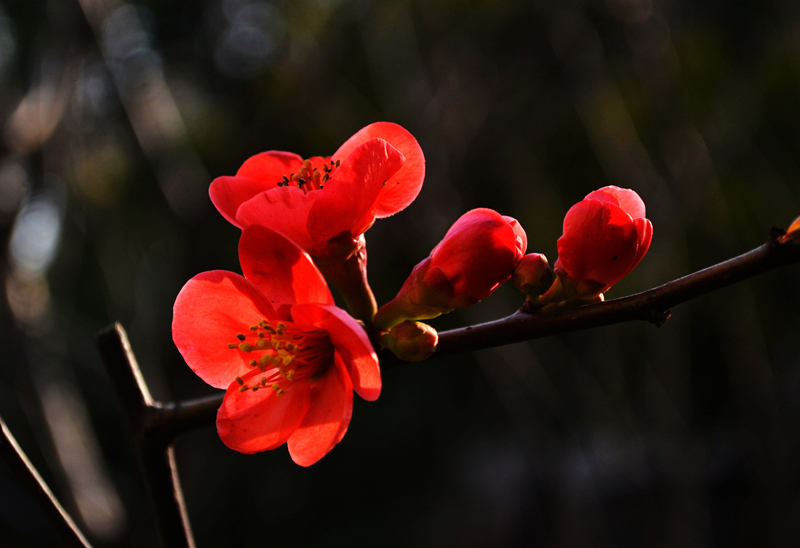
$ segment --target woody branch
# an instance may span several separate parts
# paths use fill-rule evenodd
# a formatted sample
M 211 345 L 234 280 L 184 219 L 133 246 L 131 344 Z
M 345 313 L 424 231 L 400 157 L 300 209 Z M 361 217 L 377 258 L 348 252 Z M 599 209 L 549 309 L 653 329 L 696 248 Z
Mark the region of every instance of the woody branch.
M 575 308 L 545 313 L 531 313 L 520 311 L 502 319 L 439 333 L 439 345 L 433 358 L 447 356 L 537 339 L 553 335 L 636 320 L 644 320 L 659 326 L 670 317 L 670 308 L 701 296 L 783 266 L 800 262 L 800 239 L 779 244 L 778 239 L 784 232 L 774 228 L 770 238 L 765 244 L 741 255 L 649 290 L 630 296 Z M 185 430 L 212 422 L 222 399 L 221 395 L 163 405 L 159 412 L 162 416 L 149 422 L 150 427 L 170 437 L 174 436 Z M 399 360 L 388 351 L 381 351 L 379 357 L 384 369 L 410 364 Z

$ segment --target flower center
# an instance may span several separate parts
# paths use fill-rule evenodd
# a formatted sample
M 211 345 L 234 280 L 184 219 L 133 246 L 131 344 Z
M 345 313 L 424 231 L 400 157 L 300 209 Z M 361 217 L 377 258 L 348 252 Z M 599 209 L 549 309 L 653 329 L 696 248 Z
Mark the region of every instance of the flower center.
M 296 382 L 303 380 L 316 380 L 324 374 L 333 362 L 334 348 L 327 333 L 323 331 L 304 331 L 299 329 L 291 322 L 272 322 L 262 319 L 256 325 L 251 325 L 247 331 L 236 335 L 237 342 L 228 343 L 227 348 L 254 355 L 249 361 L 249 366 L 262 372 L 264 376 L 253 375 L 252 380 L 257 382 L 249 386 L 241 377 L 235 377 L 240 386 L 239 391 L 251 390 L 255 391 L 268 387 L 277 392 L 277 396 L 282 396 L 287 388 Z
M 277 184 L 278 187 L 295 186 L 307 193 L 312 190 L 321 190 L 330 177 L 332 172 L 340 165 L 340 161 L 323 160 L 322 171 L 315 166 L 311 159 L 306 159 L 299 171 L 288 176 L 284 175 L 282 181 Z

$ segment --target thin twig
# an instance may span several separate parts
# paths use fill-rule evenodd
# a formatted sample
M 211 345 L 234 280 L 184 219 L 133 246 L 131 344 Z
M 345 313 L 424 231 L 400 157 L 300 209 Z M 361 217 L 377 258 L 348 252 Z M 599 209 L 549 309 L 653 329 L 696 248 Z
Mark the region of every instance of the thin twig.
M 153 400 L 129 344 L 126 333 L 120 324 L 116 323 L 98 335 L 97 345 L 112 383 L 125 412 L 136 441 L 143 473 L 153 508 L 162 546 L 170 548 L 194 548 L 194 541 L 178 477 L 171 445 L 172 437 L 163 435 L 161 430 L 153 427 L 165 413 L 165 406 Z
M 0 417 L 0 454 L 36 501 L 65 547 L 92 548 L 88 541 L 74 522 L 55 497 L 36 469 L 27 457 L 2 419 Z

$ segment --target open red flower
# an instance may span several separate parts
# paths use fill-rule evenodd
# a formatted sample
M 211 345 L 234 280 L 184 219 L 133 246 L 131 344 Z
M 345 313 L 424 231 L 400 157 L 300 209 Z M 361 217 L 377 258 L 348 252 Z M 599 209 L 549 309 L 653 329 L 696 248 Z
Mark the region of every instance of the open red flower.
M 375 326 L 382 330 L 387 330 L 401 321 L 433 318 L 458 308 L 472 305 L 489 296 L 494 290 L 511 277 L 515 266 L 525 253 L 527 246 L 527 236 L 518 221 L 490 209 L 479 208 L 467 212 L 454 223 L 443 239 L 433 250 L 430 256 L 415 267 L 395 298 L 380 309 L 375 318 Z
M 327 279 L 341 291 L 351 312 L 360 319 L 369 323 L 377 310 L 375 300 L 367 281 L 365 233 L 376 219 L 389 216 L 407 207 L 417 196 L 422 186 L 425 170 L 424 156 L 418 143 L 409 132 L 397 124 L 378 122 L 365 127 L 350 138 L 330 157 L 314 157 L 304 160 L 294 153 L 275 151 L 265 152 L 252 157 L 245 162 L 234 177 L 219 177 L 212 182 L 209 192 L 213 203 L 226 219 L 241 228 L 256 224 L 267 226 L 285 235 L 310 254 Z
M 181 290 L 174 305 L 173 340 L 189 366 L 209 385 L 227 390 L 217 416 L 217 432 L 228 447 L 244 453 L 267 451 L 287 443 L 291 457 L 298 465 L 309 466 L 327 454 L 344 436 L 351 418 L 353 390 L 366 400 L 376 400 L 380 393 L 381 379 L 377 357 L 363 328 L 344 311 L 336 307 L 324 279 L 307 255 L 292 242 L 280 234 L 261 226 L 252 226 L 243 231 L 239 245 L 239 255 L 244 276 L 224 271 L 205 272 L 193 277 Z
M 415 138 L 401 126 L 386 122 L 377 122 L 365 127 L 350 138 L 330 157 L 313 157 L 306 160 L 292 152 L 268 151 L 249 158 L 233 177 L 219 177 L 212 182 L 209 192 L 212 202 L 226 219 L 240 228 L 260 223 L 286 235 L 314 257 L 354 253 L 359 237 L 379 218 L 387 217 L 404 209 L 416 198 L 422 186 L 425 170 L 424 156 Z
M 588 299 L 602 294 L 628 274 L 643 258 L 651 243 L 653 232 L 652 224 L 646 217 L 645 205 L 636 192 L 614 186 L 608 186 L 588 194 L 584 199 L 569 210 L 564 220 L 563 234 L 557 243 L 558 255 L 554 270 L 567 294 L 573 298 Z

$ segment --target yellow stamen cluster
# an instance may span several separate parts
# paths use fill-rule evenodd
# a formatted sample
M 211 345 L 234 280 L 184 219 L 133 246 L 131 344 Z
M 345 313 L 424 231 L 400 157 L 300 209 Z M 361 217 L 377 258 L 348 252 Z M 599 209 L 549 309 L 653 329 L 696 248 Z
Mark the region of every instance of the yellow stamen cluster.
M 323 165 L 323 171 L 313 167 L 312 160 L 306 159 L 299 171 L 288 176 L 283 176 L 283 180 L 277 184 L 279 187 L 290 186 L 295 186 L 307 193 L 312 190 L 318 190 L 322 189 L 329 178 L 334 169 L 341 165 L 339 160 L 327 162 Z
M 296 381 L 308 378 L 315 380 L 326 371 L 333 359 L 333 348 L 326 333 L 319 331 L 305 332 L 283 322 L 273 323 L 262 319 L 256 324 L 250 326 L 246 333 L 236 333 L 236 342 L 228 343 L 227 348 L 247 353 L 257 353 L 261 355 L 249 360 L 248 365 L 266 374 L 256 384 L 249 386 L 240 376 L 235 378 L 241 393 L 247 390 L 258 391 L 269 383 L 278 396 L 282 396 L 287 386 Z

